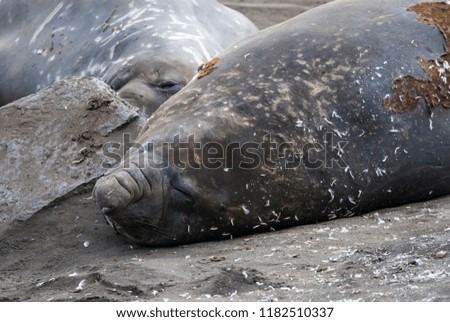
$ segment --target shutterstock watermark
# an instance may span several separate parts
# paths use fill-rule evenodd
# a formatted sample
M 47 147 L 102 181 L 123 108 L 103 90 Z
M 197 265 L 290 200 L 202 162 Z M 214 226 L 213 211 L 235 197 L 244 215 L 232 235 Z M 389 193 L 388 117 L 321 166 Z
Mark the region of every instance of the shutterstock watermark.
M 195 135 L 191 135 L 182 140 L 178 134 L 169 142 L 150 142 L 144 145 L 130 141 L 130 135 L 125 134 L 122 142 L 111 142 L 103 146 L 103 154 L 107 161 L 103 162 L 102 167 L 109 168 L 117 166 L 123 161 L 121 167 L 128 168 L 132 164 L 141 168 L 149 166 L 159 169 L 164 169 L 171 165 L 183 169 L 219 169 L 230 170 L 238 168 L 252 170 L 263 166 L 268 169 L 294 169 L 300 167 L 310 169 L 331 168 L 335 167 L 346 168 L 347 164 L 343 158 L 345 148 L 349 141 L 340 140 L 333 131 L 324 134 L 321 142 L 307 142 L 302 144 L 275 140 L 271 134 L 264 135 L 259 142 L 255 141 L 241 142 L 235 141 L 224 143 L 212 141 L 203 142 L 196 140 Z M 127 152 L 133 152 L 133 157 L 122 160 L 122 156 Z

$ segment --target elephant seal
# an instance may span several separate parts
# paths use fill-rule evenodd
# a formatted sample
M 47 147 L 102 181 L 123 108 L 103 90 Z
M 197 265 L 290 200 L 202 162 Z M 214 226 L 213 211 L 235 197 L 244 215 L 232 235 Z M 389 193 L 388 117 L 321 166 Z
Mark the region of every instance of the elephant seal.
M 135 146 L 123 161 L 122 166 L 97 182 L 93 192 L 96 202 L 118 231 L 131 241 L 146 245 L 170 245 L 224 238 L 363 214 L 374 210 L 428 199 L 450 193 L 450 152 L 449 148 L 450 130 L 449 90 L 450 78 L 450 4 L 446 2 L 426 2 L 414 0 L 338 0 L 309 11 L 286 22 L 268 29 L 226 51 L 209 65 L 207 75 L 193 81 L 168 101 L 151 117 L 139 136 Z
M 182 88 L 193 76 L 198 65 L 212 58 L 234 41 L 254 33 L 258 30 L 249 20 L 239 13 L 220 4 L 214 0 L 187 0 L 169 1 L 165 0 L 109 1 L 70 1 L 48 0 L 27 1 L 23 0 L 2 0 L 0 6 L 0 106 L 37 91 L 63 78 L 70 76 L 91 76 L 101 78 L 130 103 L 143 108 L 148 116 L 169 97 Z

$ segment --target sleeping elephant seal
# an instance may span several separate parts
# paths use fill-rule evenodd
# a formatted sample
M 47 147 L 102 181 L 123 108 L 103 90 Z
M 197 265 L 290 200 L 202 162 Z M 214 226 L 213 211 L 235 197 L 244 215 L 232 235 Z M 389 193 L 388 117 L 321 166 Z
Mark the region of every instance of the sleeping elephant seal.
M 169 1 L 165 0 L 107 1 L 70 1 L 48 0 L 27 1 L 23 0 L 2 0 L 0 4 L 0 106 L 37 91 L 63 78 L 70 76 L 91 76 L 100 78 L 131 103 L 144 109 L 148 116 L 168 98 L 184 86 L 193 76 L 197 66 L 213 57 L 234 41 L 254 33 L 258 30 L 247 18 L 213 0 L 185 0 Z
M 339 0 L 310 11 L 286 22 L 266 30 L 230 49 L 202 68 L 201 75 L 163 105 L 150 119 L 138 138 L 137 144 L 119 168 L 97 182 L 93 194 L 97 203 L 119 232 L 131 241 L 147 245 L 177 244 L 195 242 L 266 231 L 366 213 L 373 210 L 428 199 L 450 193 L 450 87 L 450 4 L 446 2 L 425 2 L 414 0 Z

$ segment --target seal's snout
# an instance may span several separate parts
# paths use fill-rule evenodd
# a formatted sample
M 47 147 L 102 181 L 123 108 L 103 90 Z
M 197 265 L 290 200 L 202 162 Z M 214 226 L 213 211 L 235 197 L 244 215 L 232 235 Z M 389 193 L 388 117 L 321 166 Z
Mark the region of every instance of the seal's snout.
M 120 176 L 112 175 L 99 179 L 94 187 L 93 196 L 101 210 L 104 214 L 109 215 L 113 214 L 119 211 L 127 206 L 132 200 L 132 194 L 130 193 L 131 189 L 126 185 L 126 181 L 122 180 L 124 175 Z
M 137 169 L 127 169 L 125 170 L 121 170 L 105 177 L 99 179 L 94 187 L 93 196 L 102 212 L 107 215 L 112 215 L 122 210 L 132 203 L 135 202 L 141 198 L 146 190 L 151 190 L 148 181 L 143 178 L 143 174 Z
M 162 170 L 150 167 L 140 168 L 137 163 L 131 163 L 132 166 L 121 168 L 98 180 L 93 191 L 93 197 L 101 210 L 105 216 L 106 221 L 120 234 L 133 243 L 149 245 L 173 243 L 175 239 L 172 229 L 173 222 L 166 230 L 164 213 L 169 207 L 170 193 L 165 197 L 165 192 L 170 191 L 170 180 Z

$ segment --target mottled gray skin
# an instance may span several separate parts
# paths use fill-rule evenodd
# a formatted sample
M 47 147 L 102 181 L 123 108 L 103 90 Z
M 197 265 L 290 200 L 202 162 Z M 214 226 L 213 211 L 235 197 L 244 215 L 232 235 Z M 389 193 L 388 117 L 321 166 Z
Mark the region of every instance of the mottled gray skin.
M 0 106 L 32 93 L 68 76 L 92 76 L 100 78 L 131 103 L 144 109 L 148 116 L 168 98 L 184 86 L 193 76 L 197 67 L 202 63 L 209 60 L 233 42 L 254 33 L 258 30 L 247 18 L 213 0 L 168 0 L 102 1 L 18 0 L 2 0 L 0 4 Z
M 393 80 L 403 75 L 427 78 L 416 58 L 437 59 L 443 52 L 444 37 L 436 27 L 419 22 L 416 14 L 406 10 L 418 0 L 375 0 L 371 1 L 341 0 L 317 8 L 272 28 L 262 31 L 256 36 L 223 53 L 215 71 L 203 78 L 192 82 L 162 106 L 150 119 L 138 140 L 142 144 L 154 142 L 153 151 L 159 151 L 163 142 L 171 142 L 177 134 L 182 142 L 194 133 L 198 142 L 218 142 L 225 146 L 231 142 L 260 142 L 265 134 L 271 134 L 274 142 L 294 142 L 297 147 L 313 142 L 324 144 L 324 133 L 335 133 L 335 140 L 349 141 L 339 153 L 348 166 L 312 169 L 302 166 L 287 170 L 281 161 L 273 171 L 260 165 L 254 169 L 180 169 L 172 163 L 169 168 L 160 170 L 148 165 L 142 168 L 118 169 L 97 182 L 94 193 L 97 203 L 115 225 L 116 229 L 131 241 L 148 245 L 179 244 L 242 235 L 360 214 L 370 211 L 444 195 L 450 193 L 450 148 L 450 111 L 438 106 L 432 110 L 422 101 L 420 108 L 401 114 L 389 111 L 382 104 L 390 93 Z M 126 161 L 136 164 L 144 154 L 133 150 Z

